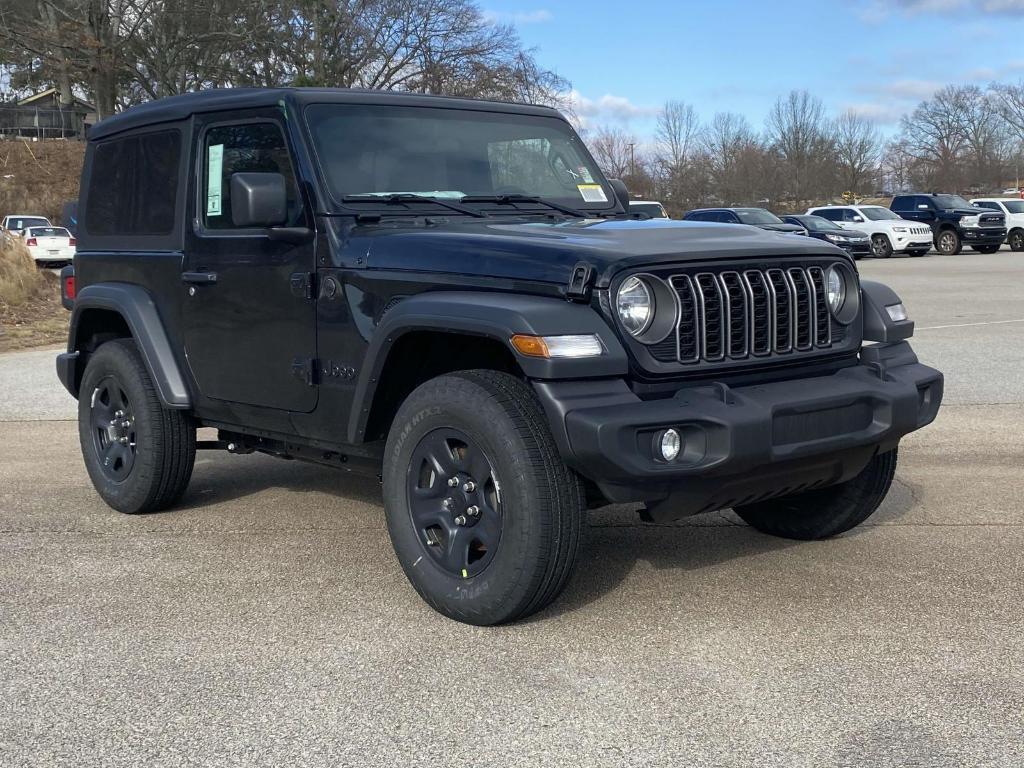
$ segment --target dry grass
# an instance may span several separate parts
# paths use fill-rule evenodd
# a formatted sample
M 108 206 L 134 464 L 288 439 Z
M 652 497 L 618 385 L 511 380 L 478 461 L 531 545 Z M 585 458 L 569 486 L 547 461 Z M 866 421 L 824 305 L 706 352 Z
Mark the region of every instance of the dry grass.
M 0 216 L 11 213 L 46 216 L 55 223 L 61 223 L 62 203 L 77 199 L 81 171 L 86 143 L 73 140 L 52 140 L 32 141 L 10 138 L 0 140 Z
M 66 340 L 69 314 L 61 305 L 59 280 L 53 273 L 38 268 L 23 245 L 9 242 L 0 242 L 0 351 L 59 343 Z

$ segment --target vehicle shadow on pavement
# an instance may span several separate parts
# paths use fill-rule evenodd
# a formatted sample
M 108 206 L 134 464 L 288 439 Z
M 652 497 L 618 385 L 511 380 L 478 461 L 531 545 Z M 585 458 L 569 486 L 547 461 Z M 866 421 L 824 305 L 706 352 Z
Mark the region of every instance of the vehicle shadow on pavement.
M 730 510 L 695 516 L 671 524 L 649 525 L 638 521 L 636 507 L 620 505 L 590 512 L 591 521 L 575 576 L 560 600 L 528 621 L 542 621 L 579 610 L 618 589 L 635 570 L 649 567 L 656 571 L 675 571 L 693 575 L 695 581 L 706 582 L 708 575 L 700 573 L 728 563 L 730 569 L 747 577 L 760 578 L 760 566 L 751 559 L 796 548 L 823 551 L 828 542 L 874 534 L 872 530 L 896 524 L 919 504 L 906 484 L 894 483 L 887 498 L 866 523 L 834 539 L 823 542 L 803 542 L 772 537 L 749 527 Z M 669 579 L 672 591 L 679 591 L 680 578 Z
M 338 497 L 338 510 L 345 500 L 382 506 L 380 485 L 375 478 L 299 461 L 291 461 L 260 455 L 233 456 L 219 452 L 215 457 L 199 457 L 189 488 L 176 510 L 193 509 L 216 503 L 224 503 L 259 494 L 273 488 L 283 488 L 292 492 L 308 494 L 320 493 Z M 381 509 L 381 524 L 383 527 L 383 509 Z

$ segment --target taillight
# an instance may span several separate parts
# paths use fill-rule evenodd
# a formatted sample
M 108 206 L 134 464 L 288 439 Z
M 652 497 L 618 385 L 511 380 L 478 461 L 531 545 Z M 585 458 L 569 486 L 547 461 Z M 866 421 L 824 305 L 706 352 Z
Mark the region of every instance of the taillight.
M 63 289 L 64 297 L 70 300 L 74 299 L 76 294 L 75 275 L 65 276 L 63 283 Z
M 68 243 L 69 246 L 76 246 L 76 238 L 72 237 L 70 237 Z
M 29 237 L 31 238 L 26 239 L 25 244 L 27 246 L 36 246 L 38 245 L 37 238 L 33 237 Z

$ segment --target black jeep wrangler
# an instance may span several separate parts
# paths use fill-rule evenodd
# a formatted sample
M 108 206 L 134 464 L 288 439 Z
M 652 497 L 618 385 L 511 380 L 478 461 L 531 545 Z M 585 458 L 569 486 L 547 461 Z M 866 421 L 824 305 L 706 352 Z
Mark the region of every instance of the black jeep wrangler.
M 976 207 L 959 195 L 943 194 L 899 195 L 893 198 L 890 209 L 905 219 L 926 223 L 932 228 L 934 245 L 938 252 L 945 255 L 955 255 L 960 253 L 964 244 L 981 253 L 988 254 L 998 251 L 1007 236 L 1006 219 L 1002 213 Z
M 624 185 L 606 179 L 564 117 L 549 108 L 377 92 L 241 89 L 188 94 L 140 106 L 98 124 L 90 134 L 82 180 L 78 254 L 63 283 L 73 312 L 67 353 L 56 361 L 60 380 L 79 401 L 80 442 L 88 472 L 103 500 L 122 513 L 141 513 L 169 507 L 186 493 L 197 448 L 274 454 L 381 476 L 388 528 L 401 566 L 425 601 L 449 617 L 479 625 L 521 619 L 550 603 L 565 586 L 577 558 L 588 506 L 642 502 L 645 520 L 662 521 L 728 507 L 764 533 L 815 540 L 849 530 L 875 511 L 893 480 L 899 439 L 934 420 L 942 398 L 943 376 L 918 362 L 907 341 L 914 328 L 896 294 L 881 284 L 860 281 L 852 259 L 838 247 L 743 226 L 630 218 Z M 218 439 L 197 442 L 197 427 L 216 427 Z

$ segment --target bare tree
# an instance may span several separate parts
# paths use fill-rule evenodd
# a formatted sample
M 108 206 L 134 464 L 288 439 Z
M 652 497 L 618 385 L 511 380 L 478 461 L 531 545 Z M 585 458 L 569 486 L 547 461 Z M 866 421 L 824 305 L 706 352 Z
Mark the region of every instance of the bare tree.
M 805 91 L 791 91 L 788 95 L 777 100 L 770 111 L 766 123 L 766 137 L 783 160 L 786 174 L 789 179 L 789 193 L 796 201 L 803 201 L 813 193 L 822 194 L 832 185 L 828 177 L 829 165 L 826 160 L 832 145 L 828 122 L 822 101 Z
M 966 141 L 964 131 L 966 105 L 961 87 L 949 86 L 937 92 L 932 98 L 921 103 L 912 113 L 901 120 L 902 135 L 907 151 L 927 169 L 926 181 L 930 187 L 951 191 L 959 190 L 963 186 L 962 155 Z
M 848 191 L 856 195 L 864 193 L 873 180 L 878 167 L 881 150 L 881 140 L 878 131 L 871 121 L 849 109 L 835 120 L 833 131 L 835 150 L 835 158 L 838 169 L 839 180 L 844 192 Z
M 618 128 L 612 128 L 603 126 L 596 129 L 589 144 L 598 163 L 604 172 L 610 177 L 615 178 L 628 179 L 636 166 L 636 161 L 635 149 L 636 141 L 635 137 Z

